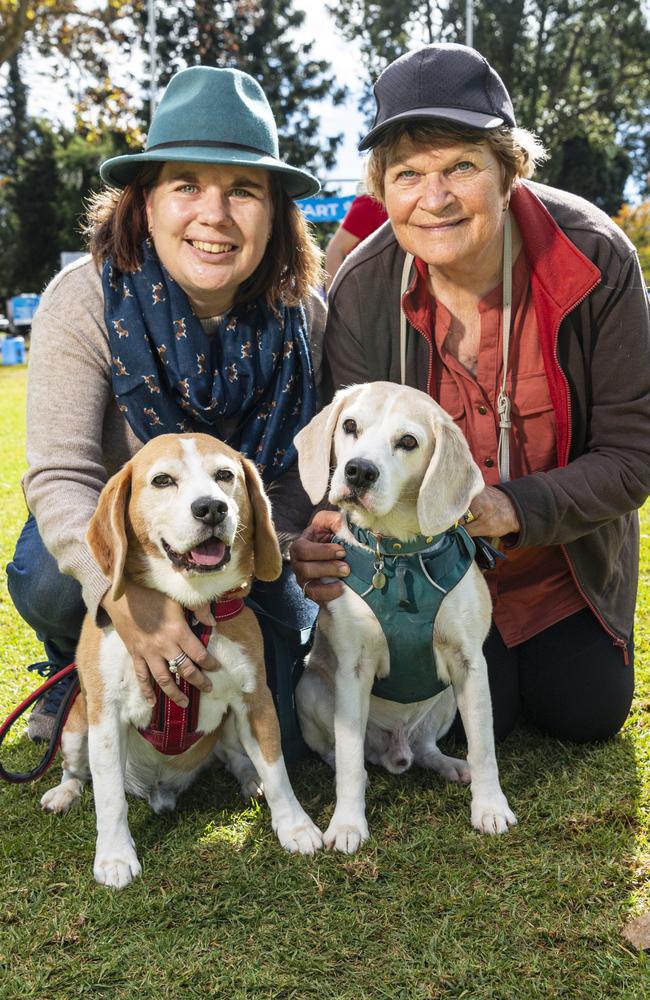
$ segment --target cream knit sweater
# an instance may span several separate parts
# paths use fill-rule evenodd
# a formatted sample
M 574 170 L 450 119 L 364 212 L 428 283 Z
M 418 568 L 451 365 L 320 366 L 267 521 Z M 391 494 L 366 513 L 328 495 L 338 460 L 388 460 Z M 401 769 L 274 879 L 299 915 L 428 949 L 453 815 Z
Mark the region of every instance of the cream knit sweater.
M 85 543 L 85 533 L 104 483 L 143 446 L 117 407 L 112 391 L 110 346 L 104 323 L 101 278 L 90 257 L 84 257 L 60 272 L 45 290 L 32 326 L 27 399 L 27 448 L 28 470 L 23 480 L 26 501 L 37 522 L 43 541 L 63 572 L 79 580 L 86 605 L 94 618 L 109 584 Z M 276 527 L 284 546 L 299 534 L 310 518 L 311 504 L 301 488 L 295 464 L 270 490 Z M 319 382 L 326 306 L 315 292 L 306 308 L 317 382 Z

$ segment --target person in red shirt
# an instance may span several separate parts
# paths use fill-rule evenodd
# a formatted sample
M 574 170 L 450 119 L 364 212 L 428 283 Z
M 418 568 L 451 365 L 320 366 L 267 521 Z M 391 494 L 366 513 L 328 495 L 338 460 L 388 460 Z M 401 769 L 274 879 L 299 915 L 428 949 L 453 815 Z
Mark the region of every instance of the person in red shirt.
M 359 194 L 354 199 L 338 229 L 329 242 L 326 253 L 325 266 L 326 277 L 325 284 L 328 290 L 337 271 L 349 253 L 362 241 L 382 225 L 388 218 L 386 211 L 382 204 L 367 194 Z
M 496 734 L 505 737 L 521 714 L 549 735 L 580 742 L 605 739 L 621 729 L 633 697 L 633 624 L 639 565 L 638 509 L 650 495 L 650 320 L 645 285 L 633 245 L 603 212 L 579 197 L 530 181 L 537 160 L 546 155 L 533 135 L 517 125 L 510 97 L 500 77 L 476 49 L 442 42 L 405 54 L 385 69 L 376 84 L 377 118 L 359 148 L 368 150 L 367 191 L 384 203 L 391 224 L 374 233 L 343 265 L 331 286 L 324 349 L 324 404 L 343 386 L 372 381 L 391 381 L 416 387 L 437 399 L 464 432 L 486 486 L 472 502 L 467 532 L 497 540 L 508 558 L 487 574 L 493 601 L 493 626 L 485 644 Z M 311 599 L 323 602 L 339 596 L 342 583 L 323 581 L 349 572 L 336 545 L 329 541 L 341 515 L 320 510 L 290 552 L 298 581 Z

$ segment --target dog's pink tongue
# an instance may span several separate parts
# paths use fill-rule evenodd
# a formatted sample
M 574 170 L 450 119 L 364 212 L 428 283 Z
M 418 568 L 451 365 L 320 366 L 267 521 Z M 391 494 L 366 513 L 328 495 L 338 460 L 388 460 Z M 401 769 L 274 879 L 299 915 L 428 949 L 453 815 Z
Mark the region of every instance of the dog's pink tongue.
M 192 549 L 190 554 L 193 561 L 200 565 L 215 566 L 221 563 L 225 554 L 225 545 L 223 541 L 213 538 Z

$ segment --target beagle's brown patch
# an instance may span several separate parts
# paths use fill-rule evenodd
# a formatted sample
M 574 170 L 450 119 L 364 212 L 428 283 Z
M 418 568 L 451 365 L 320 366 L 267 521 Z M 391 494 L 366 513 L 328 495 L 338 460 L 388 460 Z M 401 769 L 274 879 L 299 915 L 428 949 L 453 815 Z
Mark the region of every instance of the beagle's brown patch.
M 80 691 L 72 706 L 66 720 L 65 731 L 73 734 L 80 735 L 86 732 L 88 727 L 86 704 L 84 693 Z
M 220 738 L 223 722 L 213 731 L 203 736 L 189 749 L 182 754 L 166 757 L 166 766 L 173 770 L 180 772 L 191 772 L 201 765 L 208 756 Z
M 263 640 L 260 628 L 255 615 L 249 608 L 245 608 L 240 615 L 220 624 L 220 631 L 231 641 L 243 647 L 256 666 L 256 687 L 254 692 L 243 695 L 248 708 L 248 714 L 251 731 L 267 763 L 273 763 L 281 757 L 281 741 L 279 725 L 273 699 L 266 680 Z
M 104 698 L 104 686 L 99 667 L 100 647 L 103 636 L 102 630 L 93 622 L 89 615 L 86 614 L 76 654 L 76 662 L 83 694 L 85 698 L 85 707 L 88 725 L 97 725 L 101 720 Z M 70 715 L 66 727 L 70 725 Z

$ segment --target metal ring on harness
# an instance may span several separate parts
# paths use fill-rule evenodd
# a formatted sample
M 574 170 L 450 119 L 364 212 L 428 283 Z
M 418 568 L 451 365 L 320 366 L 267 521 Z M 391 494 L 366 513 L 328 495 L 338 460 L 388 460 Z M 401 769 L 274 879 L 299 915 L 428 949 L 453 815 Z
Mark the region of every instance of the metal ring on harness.
M 21 784 L 37 780 L 45 774 L 51 765 L 59 748 L 62 732 L 70 710 L 80 690 L 79 680 L 76 676 L 62 700 L 55 718 L 53 735 L 47 745 L 41 761 L 31 770 L 24 772 L 13 772 L 4 768 L 0 755 L 0 779 L 13 784 Z M 72 663 L 50 678 L 29 696 L 14 710 L 0 727 L 0 751 L 7 735 L 20 717 L 27 711 L 51 688 L 73 672 L 76 674 L 76 665 Z

